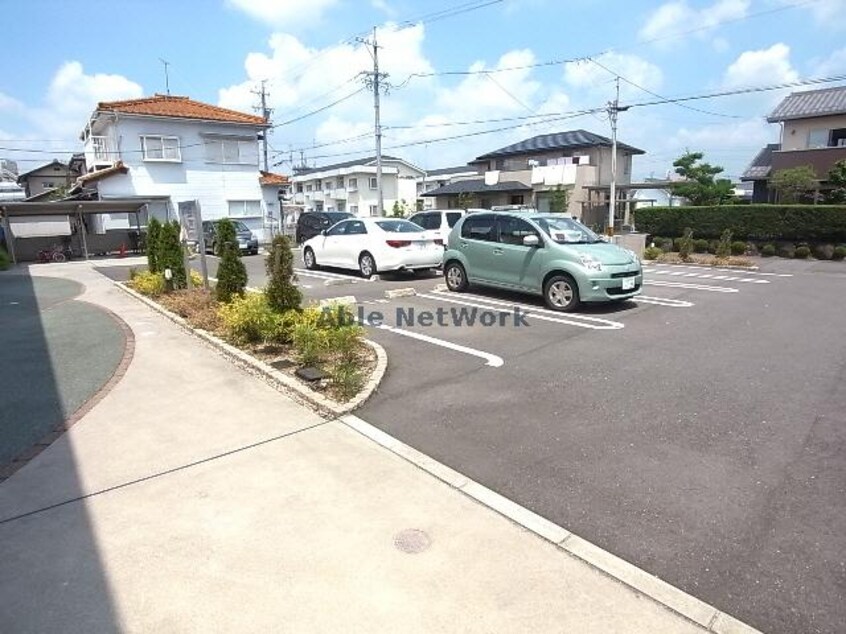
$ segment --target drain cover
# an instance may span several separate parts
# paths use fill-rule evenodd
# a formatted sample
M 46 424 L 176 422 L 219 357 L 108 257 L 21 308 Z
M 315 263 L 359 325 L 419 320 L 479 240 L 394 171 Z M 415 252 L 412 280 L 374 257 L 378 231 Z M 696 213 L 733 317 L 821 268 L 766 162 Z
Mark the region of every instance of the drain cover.
M 431 539 L 424 531 L 417 529 L 408 529 L 398 532 L 394 537 L 394 544 L 397 549 L 408 554 L 414 554 L 422 552 L 428 549 L 431 544 Z

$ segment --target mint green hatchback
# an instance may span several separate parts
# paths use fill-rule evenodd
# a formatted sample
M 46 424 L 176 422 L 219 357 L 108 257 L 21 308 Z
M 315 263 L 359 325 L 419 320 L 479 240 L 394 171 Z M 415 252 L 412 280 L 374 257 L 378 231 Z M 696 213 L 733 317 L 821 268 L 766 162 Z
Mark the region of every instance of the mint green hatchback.
M 640 293 L 643 279 L 641 263 L 634 252 L 604 241 L 581 223 L 558 214 L 492 212 L 471 214 L 462 218 L 450 233 L 443 267 L 446 284 L 451 291 L 462 292 L 471 284 L 476 284 L 542 295 L 548 308 L 558 311 L 574 311 L 582 302 L 606 302 L 628 299 Z

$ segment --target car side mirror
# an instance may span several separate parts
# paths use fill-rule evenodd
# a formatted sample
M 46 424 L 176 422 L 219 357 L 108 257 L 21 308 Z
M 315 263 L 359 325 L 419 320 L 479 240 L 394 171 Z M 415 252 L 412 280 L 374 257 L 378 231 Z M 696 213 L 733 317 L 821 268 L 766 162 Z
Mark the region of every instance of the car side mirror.
M 320 231 L 320 235 L 325 236 L 327 232 L 328 231 L 324 229 Z
M 537 235 L 531 234 L 532 235 L 527 235 L 523 237 L 523 246 L 536 247 L 540 246 L 540 241 Z

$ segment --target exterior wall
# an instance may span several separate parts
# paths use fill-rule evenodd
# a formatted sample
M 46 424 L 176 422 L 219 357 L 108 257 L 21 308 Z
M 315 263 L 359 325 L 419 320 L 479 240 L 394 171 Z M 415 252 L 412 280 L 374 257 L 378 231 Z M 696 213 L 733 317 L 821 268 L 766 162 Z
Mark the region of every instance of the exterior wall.
M 820 129 L 833 129 L 846 128 L 846 115 L 839 115 L 783 122 L 782 126 L 781 145 L 782 151 L 801 150 L 809 149 L 808 141 L 811 130 Z
M 233 216 L 262 231 L 266 212 L 265 199 L 259 182 L 258 153 L 258 140 L 254 142 L 256 152 L 250 154 L 250 164 L 224 164 L 209 162 L 206 157 L 205 135 L 227 135 L 255 139 L 260 128 L 235 124 L 211 123 L 171 119 L 122 116 L 100 131 L 115 142 L 116 155 L 129 169 L 128 173 L 112 175 L 97 182 L 97 186 L 101 199 L 132 197 L 161 197 L 169 201 L 171 217 L 175 218 L 178 201 L 199 200 L 204 220 L 211 220 L 230 216 L 228 201 L 257 201 L 261 203 L 261 211 L 249 217 Z M 147 161 L 143 159 L 141 135 L 175 136 L 179 138 L 181 162 Z M 122 224 L 115 219 L 106 221 L 106 229 L 121 228 Z
M 46 190 L 67 185 L 69 172 L 66 166 L 62 165 L 48 165 L 26 176 L 24 180 L 24 185 L 27 197 L 41 193 Z
M 842 147 L 835 147 L 788 151 L 774 151 L 772 157 L 772 173 L 785 169 L 808 165 L 813 168 L 817 178 L 824 181 L 829 171 L 838 161 L 846 159 L 846 146 Z

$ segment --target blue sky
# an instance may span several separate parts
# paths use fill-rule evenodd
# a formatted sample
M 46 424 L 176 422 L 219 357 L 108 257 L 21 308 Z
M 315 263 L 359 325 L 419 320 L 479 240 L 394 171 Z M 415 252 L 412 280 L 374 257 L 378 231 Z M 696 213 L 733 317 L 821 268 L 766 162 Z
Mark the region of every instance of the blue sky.
M 59 0 L 2 3 L 3 22 L 16 28 L 5 30 L 3 47 L 7 61 L 0 78 L 0 157 L 18 159 L 22 170 L 80 147 L 76 136 L 97 101 L 133 97 L 164 91 L 163 58 L 170 62 L 171 93 L 247 111 L 257 102 L 251 91 L 266 78 L 276 124 L 299 117 L 355 92 L 362 84 L 355 74 L 370 67 L 369 53 L 349 38 L 378 26 L 381 61 L 393 87 L 383 99 L 384 150 L 431 169 L 466 162 L 477 155 L 532 135 L 582 127 L 608 136 L 609 124 L 602 112 L 545 122 L 537 115 L 573 113 L 601 106 L 613 97 L 613 74 L 591 61 L 556 63 L 562 60 L 588 57 L 650 92 L 669 98 L 846 73 L 846 0 L 575 0 L 504 0 L 479 9 L 437 19 L 437 12 L 468 5 L 468 0 L 218 0 L 87 0 L 83 6 Z M 701 150 L 735 178 L 761 145 L 777 138 L 778 128 L 763 121 L 784 91 L 691 102 L 687 104 L 706 113 L 672 105 L 635 108 L 620 115 L 620 139 L 647 151 L 635 161 L 635 176 L 664 175 L 684 149 Z M 323 164 L 372 151 L 372 96 L 364 91 L 322 112 L 274 129 L 271 140 L 280 172 L 289 172 L 302 149 L 309 164 Z M 621 103 L 655 101 L 655 97 L 623 80 Z M 469 125 L 461 122 L 491 119 L 507 120 Z M 467 75 L 443 75 L 453 71 L 476 71 Z

